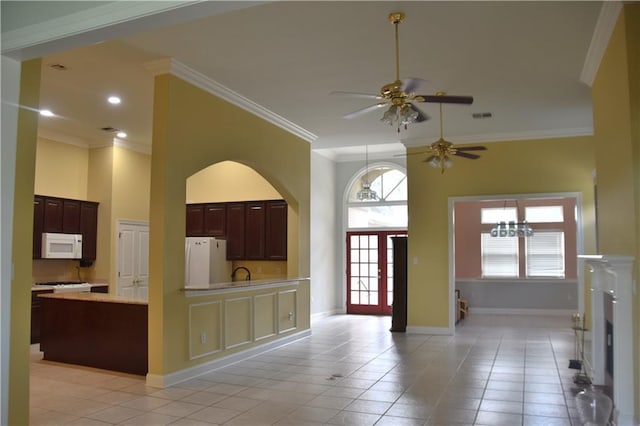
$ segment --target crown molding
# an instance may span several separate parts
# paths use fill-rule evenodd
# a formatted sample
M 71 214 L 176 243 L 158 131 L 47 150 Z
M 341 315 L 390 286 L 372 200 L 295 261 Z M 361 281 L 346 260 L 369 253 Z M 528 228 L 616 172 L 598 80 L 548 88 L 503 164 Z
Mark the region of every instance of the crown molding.
M 615 1 L 604 1 L 602 5 L 583 67 L 579 80 L 591 87 L 595 79 L 599 67 L 618 19 L 623 6 L 621 2 Z
M 177 1 L 138 1 L 128 2 L 114 1 L 67 15 L 51 19 L 2 33 L 2 53 L 5 54 L 67 37 L 105 28 L 114 25 L 199 3 L 199 1 Z
M 38 129 L 38 138 L 66 144 L 86 149 L 95 149 L 115 146 L 137 152 L 150 156 L 152 151 L 151 146 L 124 140 L 114 137 L 112 141 L 104 142 L 92 143 L 84 139 L 46 129 Z
M 151 155 L 152 151 L 152 147 L 148 145 L 133 142 L 120 139 L 121 138 L 117 138 L 113 138 L 113 146 L 137 152 L 143 154 L 147 155 Z
M 172 58 L 167 58 L 147 63 L 145 67 L 155 75 L 169 73 L 178 77 L 244 110 L 249 112 L 282 129 L 310 143 L 316 140 L 317 136 L 303 128 L 232 90 Z
M 46 139 L 54 142 L 63 143 L 74 146 L 82 148 L 89 149 L 90 145 L 89 141 L 78 137 L 65 134 L 49 130 L 49 129 L 38 128 L 37 135 L 38 139 Z

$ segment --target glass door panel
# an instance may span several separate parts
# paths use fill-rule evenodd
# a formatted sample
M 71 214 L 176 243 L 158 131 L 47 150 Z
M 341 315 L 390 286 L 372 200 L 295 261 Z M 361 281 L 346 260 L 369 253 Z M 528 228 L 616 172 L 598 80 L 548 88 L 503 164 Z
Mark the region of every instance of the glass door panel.
M 393 262 L 391 237 L 397 235 L 405 235 L 406 231 L 373 231 L 369 232 L 347 232 L 347 313 L 356 314 L 390 315 L 393 296 Z

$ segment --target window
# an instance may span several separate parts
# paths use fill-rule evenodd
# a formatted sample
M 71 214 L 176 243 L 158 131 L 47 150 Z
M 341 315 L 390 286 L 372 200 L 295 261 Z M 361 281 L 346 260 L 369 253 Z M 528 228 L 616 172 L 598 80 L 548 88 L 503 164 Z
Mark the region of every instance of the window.
M 531 237 L 526 238 L 526 259 L 527 264 L 526 273 L 527 277 L 565 277 L 564 240 L 564 232 L 560 231 L 542 231 L 536 233 Z
M 375 228 L 388 228 L 403 229 L 407 227 L 408 220 L 407 203 L 407 183 L 405 173 L 391 166 L 373 166 L 354 181 L 348 192 L 347 209 L 348 229 Z M 359 201 L 356 194 L 369 182 L 371 189 L 376 192 L 379 200 L 371 201 Z
M 518 275 L 519 261 L 518 237 L 511 237 L 497 238 L 493 237 L 488 233 L 482 233 L 481 249 L 482 253 L 482 271 L 484 277 L 515 277 Z
M 462 203 L 464 212 L 460 214 L 461 222 L 456 221 L 456 240 L 460 254 L 456 254 L 456 276 L 460 278 L 552 278 L 556 279 L 575 278 L 576 274 L 574 262 L 568 257 L 575 257 L 576 232 L 575 199 L 571 198 L 543 199 L 529 198 L 523 198 L 516 200 L 492 200 Z M 490 231 L 503 221 L 509 227 L 528 226 L 534 231 L 532 236 L 515 236 L 504 233 L 492 236 Z M 473 243 L 473 235 L 479 235 L 480 242 Z

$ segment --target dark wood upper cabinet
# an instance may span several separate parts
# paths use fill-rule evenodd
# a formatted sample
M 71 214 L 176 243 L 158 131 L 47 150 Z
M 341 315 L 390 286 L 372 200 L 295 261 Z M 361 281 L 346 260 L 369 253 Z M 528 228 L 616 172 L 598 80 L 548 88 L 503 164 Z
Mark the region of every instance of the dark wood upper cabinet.
M 204 235 L 212 237 L 222 237 L 226 236 L 226 205 L 222 202 L 217 204 L 206 204 L 204 207 Z
M 45 198 L 44 207 L 44 219 L 43 232 L 52 233 L 56 233 L 63 232 L 63 200 L 56 198 Z
M 81 202 L 77 200 L 63 200 L 62 230 L 63 233 L 77 234 L 81 233 L 80 224 Z
M 82 260 L 96 260 L 98 207 L 100 203 L 88 201 L 34 195 L 33 259 L 40 259 L 42 248 L 42 233 L 51 233 L 83 234 L 83 241 Z
M 269 260 L 287 260 L 287 213 L 288 207 L 286 201 L 269 201 L 265 203 L 266 216 L 265 237 L 265 257 Z
M 226 208 L 227 256 L 227 260 L 238 260 L 245 259 L 245 203 L 227 203 Z
M 33 237 L 33 259 L 41 259 L 42 235 L 44 227 L 44 213 L 45 201 L 44 197 L 38 196 L 34 196 L 34 214 Z
M 246 259 L 253 260 L 260 260 L 265 258 L 265 202 L 247 202 L 246 205 L 245 215 L 246 219 L 245 238 L 245 251 Z
M 287 203 L 283 200 L 232 202 L 186 204 L 186 237 L 206 237 L 225 238 L 227 242 L 227 260 L 287 260 Z
M 83 237 L 82 258 L 84 260 L 95 260 L 97 252 L 97 233 L 98 211 L 98 203 L 92 202 L 81 202 L 80 206 L 79 225 L 79 230 Z
M 195 237 L 204 236 L 204 204 L 188 204 L 186 207 L 186 236 L 191 237 Z

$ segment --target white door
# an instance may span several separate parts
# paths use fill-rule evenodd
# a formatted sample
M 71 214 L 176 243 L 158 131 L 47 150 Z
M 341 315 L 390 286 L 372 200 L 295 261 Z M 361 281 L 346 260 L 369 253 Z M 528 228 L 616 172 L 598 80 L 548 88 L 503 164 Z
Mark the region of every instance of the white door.
M 147 223 L 119 222 L 118 229 L 118 254 L 117 295 L 138 300 L 148 300 L 148 263 L 149 241 L 149 227 Z

